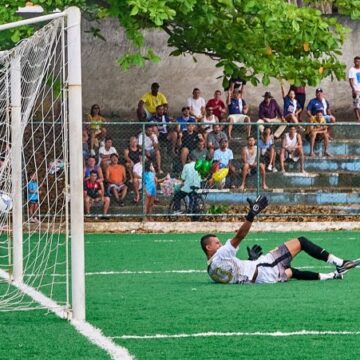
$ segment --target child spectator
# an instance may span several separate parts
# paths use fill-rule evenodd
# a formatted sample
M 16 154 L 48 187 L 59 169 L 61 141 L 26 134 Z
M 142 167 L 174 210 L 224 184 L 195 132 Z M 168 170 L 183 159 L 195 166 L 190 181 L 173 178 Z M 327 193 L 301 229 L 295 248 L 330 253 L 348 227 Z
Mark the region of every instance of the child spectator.
M 295 162 L 297 162 L 300 158 L 301 172 L 304 172 L 304 158 L 302 140 L 301 136 L 296 131 L 295 126 L 289 126 L 289 132 L 285 134 L 282 141 L 282 145 L 280 154 L 280 158 L 281 172 L 285 174 L 285 169 L 284 164 L 286 157 Z
M 253 136 L 249 136 L 247 140 L 247 146 L 243 147 L 242 152 L 243 169 L 242 170 L 242 183 L 239 189 L 243 192 L 245 189 L 246 179 L 249 174 L 256 173 L 257 165 L 257 160 L 256 162 L 257 154 L 257 148 L 255 139 Z M 262 178 L 262 185 L 264 190 L 267 190 L 268 188 L 265 181 L 266 173 L 264 164 L 260 162 L 260 170 Z
M 156 176 L 154 168 L 152 162 L 146 159 L 145 163 L 143 176 L 144 178 L 144 188 L 146 193 L 145 204 L 145 214 L 148 215 L 152 214 L 153 210 L 154 202 L 156 198 L 157 192 L 157 183 L 161 183 L 166 178 L 158 180 Z M 151 216 L 148 220 L 152 220 Z
M 115 153 L 113 153 L 110 158 L 110 163 L 106 171 L 106 179 L 108 183 L 108 187 L 107 191 L 109 196 L 113 195 L 120 206 L 124 206 L 124 199 L 127 194 L 127 186 L 125 185 L 126 179 L 126 170 L 124 165 L 119 164 L 118 159 L 118 155 Z
M 103 204 L 103 214 L 106 218 L 108 211 L 110 203 L 110 198 L 105 195 L 104 187 L 103 182 L 98 181 L 98 175 L 95 170 L 91 171 L 88 179 L 84 181 L 84 201 L 85 213 L 86 215 L 90 214 L 91 208 L 95 203 Z
M 104 138 L 106 135 L 106 129 L 103 125 L 104 121 L 105 123 L 105 119 L 101 114 L 99 105 L 95 104 L 91 107 L 90 113 L 87 119 L 90 123 L 90 153 L 93 157 L 94 156 L 96 155 L 95 148 L 99 148 L 100 139 Z
M 328 131 L 327 126 L 322 125 L 320 126 L 309 126 L 307 130 L 306 138 L 310 143 L 310 152 L 309 156 L 314 156 L 314 146 L 316 140 L 323 140 L 324 152 L 324 156 L 332 156 L 328 152 L 329 135 Z M 311 116 L 311 123 L 318 124 L 326 124 L 326 121 L 323 115 L 323 109 L 319 108 L 316 112 L 315 116 Z
M 29 205 L 29 221 L 32 222 L 39 222 L 39 219 L 34 215 L 37 211 L 39 207 L 39 203 L 40 197 L 41 192 L 37 177 L 36 173 L 34 173 L 30 176 L 30 180 L 27 185 L 27 198 Z

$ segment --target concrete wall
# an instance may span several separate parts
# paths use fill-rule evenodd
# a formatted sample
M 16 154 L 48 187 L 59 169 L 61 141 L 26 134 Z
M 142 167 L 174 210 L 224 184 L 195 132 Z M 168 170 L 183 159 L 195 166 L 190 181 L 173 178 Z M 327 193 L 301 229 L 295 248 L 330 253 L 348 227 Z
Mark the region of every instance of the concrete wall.
M 150 84 L 155 81 L 160 82 L 161 90 L 168 98 L 171 114 L 177 115 L 191 93 L 194 87 L 200 87 L 206 100 L 211 98 L 215 89 L 221 89 L 221 79 L 215 79 L 222 75 L 222 71 L 216 68 L 214 62 L 206 56 L 196 56 L 197 62 L 194 62 L 191 56 L 171 57 L 167 55 L 172 51 L 167 47 L 166 34 L 155 31 L 146 32 L 146 42 L 148 46 L 153 48 L 163 58 L 159 64 L 148 64 L 143 68 L 135 68 L 125 72 L 121 71 L 119 66 L 116 62 L 119 57 L 130 49 L 130 45 L 116 19 L 107 19 L 98 24 L 91 24 L 85 21 L 83 23 L 82 54 L 83 76 L 83 94 L 84 112 L 88 113 L 92 104 L 97 103 L 101 106 L 103 114 L 112 118 L 120 118 L 124 120 L 136 120 L 135 110 L 139 99 L 150 88 Z M 333 81 L 326 79 L 321 84 L 338 120 L 353 120 L 351 92 L 347 81 Z M 360 22 L 343 18 L 339 18 L 342 23 L 352 29 L 343 48 L 343 60 L 348 69 L 353 64 L 353 57 L 360 54 Z M 246 86 L 245 100 L 249 103 L 252 115 L 257 113 L 257 109 L 265 90 L 270 90 L 280 103 L 282 103 L 279 83 L 274 80 L 266 89 L 262 86 L 254 87 L 250 84 Z M 88 31 L 91 26 L 100 27 L 107 41 L 95 38 Z M 307 99 L 313 98 L 314 88 L 307 88 Z

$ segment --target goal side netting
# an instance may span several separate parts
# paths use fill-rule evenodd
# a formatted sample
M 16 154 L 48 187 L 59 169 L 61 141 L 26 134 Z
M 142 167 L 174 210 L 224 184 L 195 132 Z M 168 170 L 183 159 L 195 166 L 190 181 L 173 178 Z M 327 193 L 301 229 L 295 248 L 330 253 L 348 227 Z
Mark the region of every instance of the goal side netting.
M 24 288 L 29 289 L 41 294 L 52 300 L 52 304 L 70 310 L 72 301 L 71 290 L 71 263 L 70 259 L 71 247 L 71 200 L 75 195 L 82 199 L 82 195 L 71 190 L 71 176 L 78 178 L 71 173 L 70 158 L 70 130 L 69 111 L 71 91 L 69 93 L 69 38 L 67 16 L 61 16 L 45 24 L 30 37 L 23 40 L 12 49 L 0 53 L 0 301 L 0 311 L 31 310 L 45 306 L 35 301 Z M 1 202 L 7 194 L 11 196 L 13 209 L 9 211 L 5 210 Z M 82 161 L 76 165 L 81 169 Z

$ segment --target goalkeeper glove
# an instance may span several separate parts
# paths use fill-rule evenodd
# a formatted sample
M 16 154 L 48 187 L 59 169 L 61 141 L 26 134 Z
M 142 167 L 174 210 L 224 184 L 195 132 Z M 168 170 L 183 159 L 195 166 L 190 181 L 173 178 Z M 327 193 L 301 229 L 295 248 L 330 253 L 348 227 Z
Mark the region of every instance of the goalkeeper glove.
M 252 222 L 253 222 L 254 219 L 256 215 L 257 215 L 263 210 L 267 207 L 268 203 L 267 197 L 263 195 L 259 195 L 255 200 L 253 203 L 248 197 L 247 201 L 249 202 L 250 208 L 249 212 L 248 213 L 245 218 L 249 221 Z
M 262 247 L 256 244 L 254 245 L 253 245 L 251 249 L 248 246 L 247 248 L 248 256 L 248 260 L 256 260 L 263 254 L 262 251 Z

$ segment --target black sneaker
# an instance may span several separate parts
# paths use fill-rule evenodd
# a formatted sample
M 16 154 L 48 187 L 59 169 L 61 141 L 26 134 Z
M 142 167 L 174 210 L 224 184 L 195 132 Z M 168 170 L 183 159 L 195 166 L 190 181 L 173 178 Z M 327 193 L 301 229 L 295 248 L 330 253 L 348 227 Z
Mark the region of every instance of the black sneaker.
M 360 264 L 360 257 L 359 259 L 351 260 L 344 260 L 343 264 L 341 266 L 337 266 L 336 269 L 339 274 L 344 273 L 351 269 L 355 268 L 356 267 Z
M 344 274 L 348 271 L 346 269 L 344 272 L 340 273 L 337 271 L 334 272 L 334 274 L 333 279 L 337 279 L 342 280 L 344 278 Z

